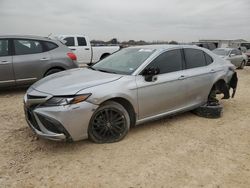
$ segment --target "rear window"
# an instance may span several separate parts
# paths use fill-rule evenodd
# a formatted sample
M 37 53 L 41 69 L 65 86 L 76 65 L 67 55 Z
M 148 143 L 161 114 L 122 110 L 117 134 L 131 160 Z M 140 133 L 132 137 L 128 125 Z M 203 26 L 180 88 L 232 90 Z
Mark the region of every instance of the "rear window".
M 47 46 L 47 51 L 53 50 L 54 49 L 58 47 L 58 45 L 52 42 L 45 42 L 46 48 Z
M 206 62 L 204 54 L 204 52 L 200 50 L 196 49 L 184 49 L 185 58 L 186 62 L 186 69 L 196 68 L 199 67 L 206 66 Z
M 212 62 L 213 64 L 213 60 L 211 56 L 204 52 L 205 57 L 207 65 L 211 64 Z

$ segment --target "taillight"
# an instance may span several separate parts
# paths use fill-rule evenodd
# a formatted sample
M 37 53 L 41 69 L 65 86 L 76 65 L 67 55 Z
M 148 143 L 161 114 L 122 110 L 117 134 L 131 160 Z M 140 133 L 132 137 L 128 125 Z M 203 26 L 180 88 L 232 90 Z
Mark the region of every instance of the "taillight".
M 76 61 L 77 59 L 77 58 L 75 54 L 71 52 L 70 52 L 66 54 L 68 55 L 68 56 L 71 60 Z

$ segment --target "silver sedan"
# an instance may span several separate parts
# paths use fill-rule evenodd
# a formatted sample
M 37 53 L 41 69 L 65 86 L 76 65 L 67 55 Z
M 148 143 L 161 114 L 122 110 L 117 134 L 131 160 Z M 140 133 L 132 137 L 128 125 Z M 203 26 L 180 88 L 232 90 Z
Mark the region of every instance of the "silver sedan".
M 229 61 L 237 67 L 237 68 L 242 69 L 243 69 L 247 62 L 247 58 L 245 54 L 242 53 L 239 49 L 235 48 L 218 48 L 212 51 L 214 52 L 214 53 L 218 55 L 224 59 Z
M 237 83 L 232 83 L 233 77 L 236 77 L 235 66 L 219 57 L 210 51 L 202 48 L 186 45 L 154 45 L 152 46 L 143 46 L 126 48 L 108 57 L 96 64 L 87 68 L 82 68 L 74 69 L 51 75 L 37 82 L 29 88 L 24 98 L 24 105 L 27 122 L 37 135 L 52 140 L 70 140 L 75 141 L 89 138 L 97 143 L 102 143 L 115 142 L 121 140 L 128 132 L 130 127 L 147 121 L 182 112 L 192 110 L 207 103 L 211 93 L 223 93 L 225 99 L 230 98 L 229 91 L 230 87 L 236 88 Z

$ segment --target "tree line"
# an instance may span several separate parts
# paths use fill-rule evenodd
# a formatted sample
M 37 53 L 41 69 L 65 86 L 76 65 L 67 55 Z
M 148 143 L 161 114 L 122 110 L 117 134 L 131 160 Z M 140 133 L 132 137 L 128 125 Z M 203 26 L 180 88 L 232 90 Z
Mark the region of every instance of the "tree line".
M 169 42 L 167 41 L 155 41 L 149 42 L 142 40 L 137 40 L 139 41 L 133 40 L 123 41 L 121 42 L 119 41 L 115 38 L 112 39 L 108 41 L 96 40 L 91 40 L 91 44 L 96 46 L 109 45 L 118 45 L 126 47 L 126 46 L 143 45 L 160 44 L 178 44 L 178 42 L 177 41 L 173 41 L 173 40 Z

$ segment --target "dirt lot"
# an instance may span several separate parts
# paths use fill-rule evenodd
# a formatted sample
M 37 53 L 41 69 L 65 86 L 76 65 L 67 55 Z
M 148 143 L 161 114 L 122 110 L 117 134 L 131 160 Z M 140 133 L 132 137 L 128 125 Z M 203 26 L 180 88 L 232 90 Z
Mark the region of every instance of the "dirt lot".
M 118 143 L 100 145 L 85 141 L 74 143 L 66 143 L 54 142 L 36 138 L 25 122 L 22 106 L 22 100 L 25 89 L 0 92 L 0 99 L 0 187 L 175 187 L 226 187 L 246 187 L 250 187 L 250 66 L 243 70 L 239 70 L 239 86 L 236 98 L 228 101 L 223 101 L 224 109 L 224 116 L 219 119 L 207 119 L 198 117 L 189 112 L 169 118 L 145 124 L 132 129 L 124 140 Z

